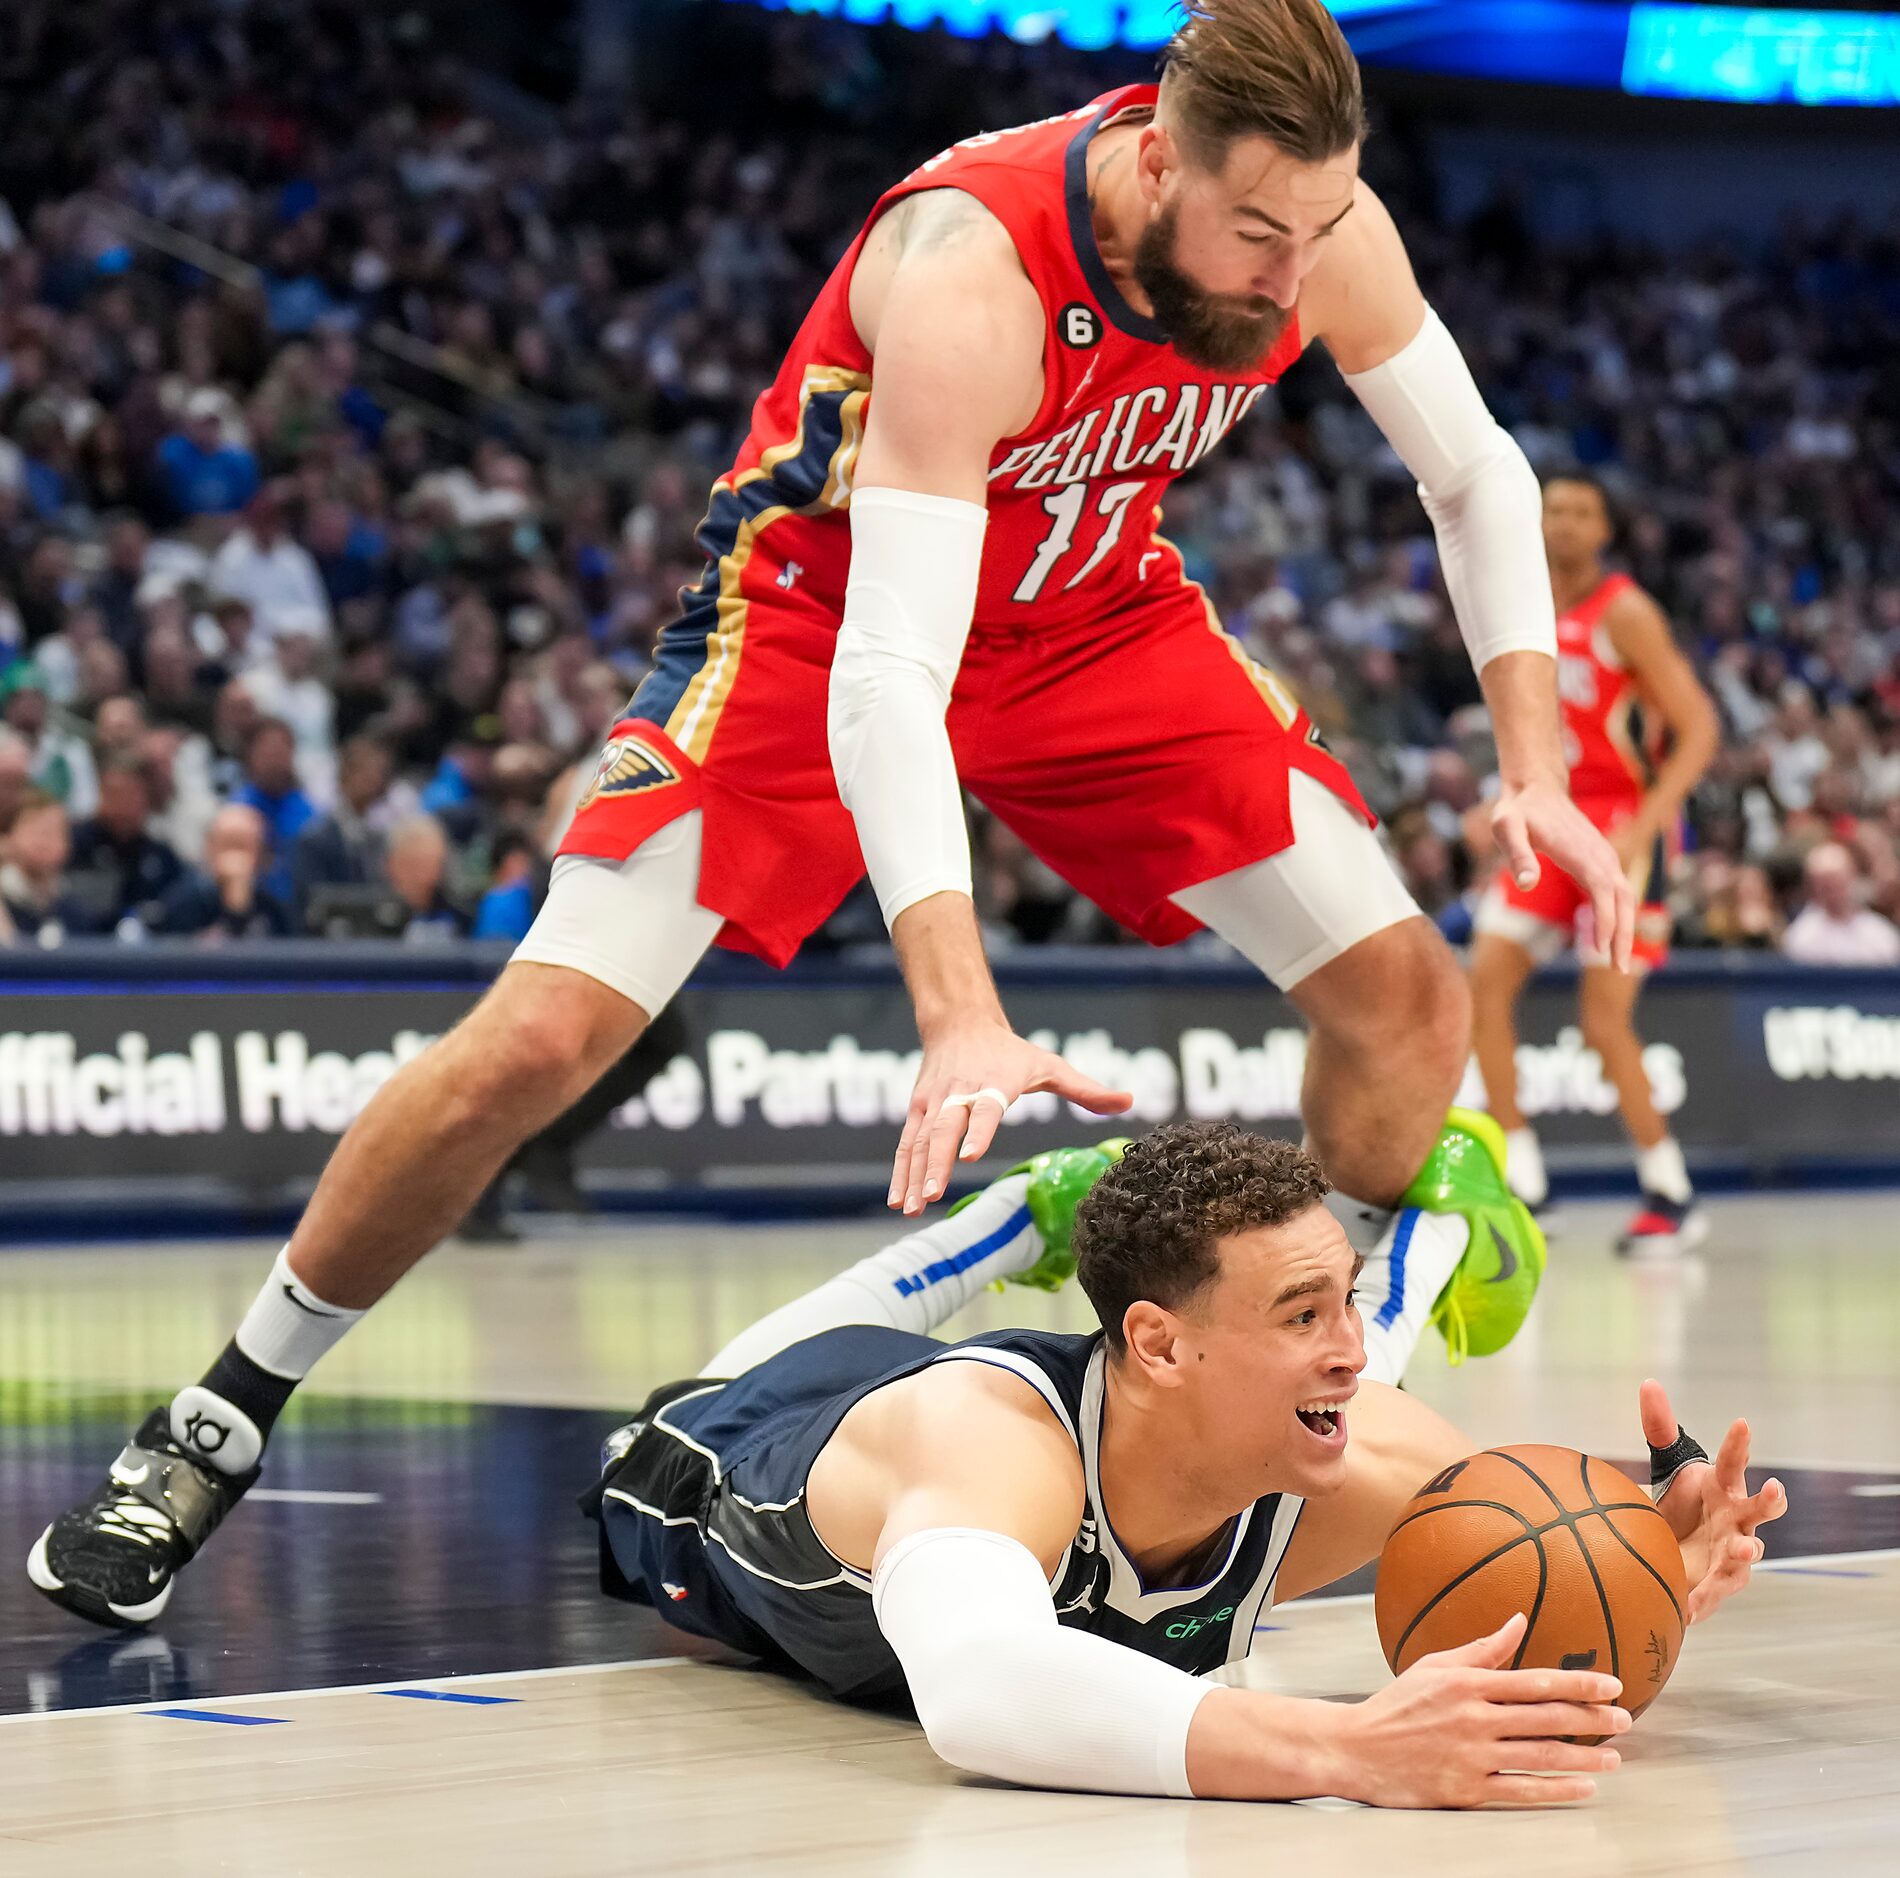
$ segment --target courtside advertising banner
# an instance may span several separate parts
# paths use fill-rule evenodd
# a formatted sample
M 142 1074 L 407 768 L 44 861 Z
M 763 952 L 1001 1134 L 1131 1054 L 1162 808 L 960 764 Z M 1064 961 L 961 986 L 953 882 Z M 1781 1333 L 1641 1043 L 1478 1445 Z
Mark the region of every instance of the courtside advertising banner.
M 63 1190 L 95 1207 L 116 1192 L 162 1206 L 169 1192 L 276 1205 L 307 1189 L 344 1130 L 384 1081 L 470 1008 L 481 984 L 414 978 L 221 981 L 196 962 L 194 978 L 125 983 L 16 979 L 0 984 L 0 1213 L 10 1195 L 56 1211 Z M 582 1160 L 598 1184 L 656 1198 L 817 1186 L 881 1188 L 918 1060 L 907 1002 L 893 975 L 870 970 L 812 976 L 714 975 L 682 994 L 688 1044 L 588 1142 Z M 1779 969 L 1661 974 L 1640 1006 L 1651 1089 L 1694 1164 L 1750 1177 L 1900 1168 L 1900 977 Z M 1042 964 L 1022 976 L 1003 970 L 1004 994 L 1018 1027 L 1101 1080 L 1134 1091 L 1133 1129 L 1184 1117 L 1231 1120 L 1277 1134 L 1296 1134 L 1306 1035 L 1285 999 L 1230 968 L 1064 972 Z M 1524 1002 L 1518 1090 L 1557 1167 L 1615 1168 L 1625 1162 L 1613 1095 L 1576 1025 L 1573 981 L 1538 980 Z M 1103 1133 L 1104 1125 L 1040 1094 L 1011 1110 L 995 1161 Z

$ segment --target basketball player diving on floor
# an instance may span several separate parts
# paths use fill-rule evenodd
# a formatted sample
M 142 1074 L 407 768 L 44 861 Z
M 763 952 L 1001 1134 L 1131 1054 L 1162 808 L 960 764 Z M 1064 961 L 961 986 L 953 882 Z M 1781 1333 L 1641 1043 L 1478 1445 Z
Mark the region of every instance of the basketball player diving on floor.
M 1427 1240 L 1419 1262 L 1361 1263 L 1324 1200 L 1327 1185 L 1306 1151 L 1223 1124 L 1183 1123 L 1135 1141 L 1117 1163 L 1085 1150 L 1045 1156 L 740 1335 L 694 1381 L 665 1387 L 607 1444 L 605 1473 L 588 1502 L 603 1524 L 603 1581 L 687 1630 L 808 1675 L 847 1701 L 910 1700 L 936 1753 L 963 1770 L 1029 1785 L 1183 1797 L 1273 1799 L 1325 1794 L 1407 1808 L 1586 1798 L 1617 1750 L 1562 1739 L 1616 1735 L 1629 1725 L 1616 1679 L 1586 1670 L 1509 1669 L 1526 1627 L 1519 1616 L 1472 1646 L 1423 1658 L 1375 1696 L 1351 1705 L 1210 1684 L 1205 1673 L 1244 1658 L 1270 1605 L 1333 1582 L 1372 1559 L 1413 1492 L 1475 1445 L 1396 1384 L 1450 1263 Z M 1683 1548 L 1692 1623 L 1743 1587 L 1762 1549 L 1755 1531 L 1786 1508 L 1779 1482 L 1746 1491 L 1747 1424 L 1733 1424 L 1712 1465 L 1680 1431 L 1661 1385 L 1649 1382 L 1640 1404 L 1665 1516 Z M 1094 1336 L 1004 1330 L 945 1346 L 927 1335 L 988 1281 L 1055 1264 L 1066 1249 L 1104 1328 Z
M 158 1617 L 182 1568 L 256 1477 L 275 1418 L 320 1357 L 459 1219 L 515 1151 L 620 1058 L 715 942 L 784 964 L 868 871 L 913 999 L 923 1056 L 890 1182 L 891 1204 L 915 1215 L 988 1146 L 1011 1103 L 1037 1090 L 1110 1114 L 1131 1102 L 1015 1032 L 991 982 L 974 913 L 960 783 L 1082 893 L 1155 945 L 1210 926 L 1288 993 L 1311 1029 L 1302 1117 L 1355 1250 L 1392 1252 L 1400 1204 L 1438 1140 L 1469 1055 L 1469 994 L 1450 952 L 1388 864 L 1354 784 L 1281 682 L 1229 639 L 1156 524 L 1168 485 L 1216 446 L 1310 344 L 1322 344 L 1418 484 L 1492 720 L 1502 770 L 1493 826 L 1514 876 L 1529 886 L 1543 852 L 1581 886 L 1613 964 L 1628 966 L 1634 902 L 1610 843 L 1570 802 L 1558 730 L 1554 618 L 1531 468 L 1488 411 L 1451 335 L 1422 299 L 1394 222 L 1357 172 L 1365 119 L 1357 65 L 1322 0 L 1195 0 L 1158 85 L 1127 86 L 1047 121 L 971 136 L 887 191 L 811 308 L 701 526 L 708 563 L 602 755 L 531 934 L 471 1015 L 387 1082 L 346 1134 L 259 1296 L 205 1376 L 153 1410 L 94 1496 L 54 1520 L 30 1551 L 32 1582 L 80 1616 L 126 1626 Z M 1459 1263 L 1438 1321 L 1457 1349 L 1497 1349 L 1521 1324 L 1544 1264 L 1543 1240 L 1523 1209 L 1475 1214 L 1447 1187 L 1411 1230 Z

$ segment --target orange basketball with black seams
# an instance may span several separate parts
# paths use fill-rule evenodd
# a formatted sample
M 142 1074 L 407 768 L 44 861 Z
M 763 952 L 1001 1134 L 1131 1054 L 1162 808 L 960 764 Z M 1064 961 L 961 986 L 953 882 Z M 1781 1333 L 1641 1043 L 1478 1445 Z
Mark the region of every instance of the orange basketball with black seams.
M 1688 1587 L 1680 1549 L 1666 1522 L 1639 1487 L 1616 1467 L 1569 1449 L 1526 1444 L 1488 1450 L 1453 1464 L 1424 1484 L 1407 1504 L 1382 1549 L 1374 1606 L 1381 1644 L 1395 1674 L 1428 1654 L 1462 1646 L 1494 1632 L 1516 1611 L 1529 1620 L 1511 1667 L 1585 1668 L 1617 1676 L 1623 1684 L 1621 1705 L 1639 1717 L 1665 1685 L 1680 1652 Z

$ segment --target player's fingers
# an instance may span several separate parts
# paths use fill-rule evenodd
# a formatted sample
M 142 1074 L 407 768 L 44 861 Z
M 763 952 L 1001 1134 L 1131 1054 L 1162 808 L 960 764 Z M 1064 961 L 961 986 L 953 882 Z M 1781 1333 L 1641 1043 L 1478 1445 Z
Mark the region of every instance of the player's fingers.
M 1742 1524 L 1745 1530 L 1752 1531 L 1755 1527 L 1783 1516 L 1787 1510 L 1787 1498 L 1785 1490 L 1778 1479 L 1772 1477 L 1747 1503 Z
M 1481 1674 L 1476 1680 L 1476 1692 L 1488 1702 L 1521 1704 L 1552 1703 L 1598 1707 L 1614 1703 L 1623 1690 L 1619 1678 L 1593 1671 L 1536 1669 L 1496 1669 Z M 1567 1730 L 1563 1732 L 1591 1732 L 1587 1730 Z
M 1041 1074 L 1027 1086 L 1031 1089 L 1052 1091 L 1077 1106 L 1097 1115 L 1122 1113 L 1133 1106 L 1132 1092 L 1114 1090 L 1077 1070 L 1063 1058 L 1052 1055 L 1047 1058 Z
M 1502 809 L 1493 819 L 1494 838 L 1519 889 L 1528 889 L 1535 886 L 1539 877 L 1540 865 L 1530 842 L 1523 816 L 1514 809 Z
M 921 1176 L 915 1211 L 919 1211 L 945 1191 L 957 1151 L 970 1121 L 970 1103 L 944 1103 L 920 1145 L 923 1149 L 921 1169 L 913 1165 L 913 1172 Z M 907 1202 L 906 1213 L 913 1209 Z
M 1617 971 L 1628 971 L 1633 940 L 1633 909 L 1623 877 L 1606 866 L 1592 882 L 1590 903 L 1597 944 Z
M 1677 1438 L 1679 1425 L 1665 1388 L 1657 1379 L 1644 1380 L 1639 1392 L 1639 1413 L 1645 1440 L 1652 1448 L 1668 1448 Z
M 1509 1660 L 1523 1633 L 1526 1622 L 1523 1612 L 1513 1612 L 1496 1631 L 1457 1648 L 1431 1654 L 1420 1659 L 1420 1663 L 1443 1668 L 1465 1668 L 1489 1670 Z
M 958 1158 L 966 1162 L 978 1159 L 990 1148 L 1006 1112 L 1006 1105 L 1002 1092 L 987 1087 L 975 1097 L 970 1106 L 968 1126 Z
M 1500 1704 L 1496 1727 L 1499 1738 L 1585 1736 L 1615 1736 L 1627 1731 L 1633 1721 L 1626 1710 L 1611 1704 L 1552 1703 Z
M 1514 1739 L 1498 1748 L 1506 1771 L 1520 1773 L 1594 1775 L 1615 1771 L 1621 1764 L 1621 1754 L 1612 1746 L 1587 1746 L 1558 1739 L 1521 1740 Z
M 904 1203 L 910 1184 L 910 1168 L 914 1145 L 930 1111 L 926 1105 L 914 1100 L 909 1110 L 894 1158 L 892 1177 L 886 1204 L 895 1207 Z
M 927 1163 L 930 1135 L 941 1113 L 941 1098 L 929 1098 L 925 1102 L 910 1133 L 908 1148 L 903 1153 L 900 1174 L 899 1204 L 906 1215 L 915 1214 L 922 1206 L 921 1191 Z
M 1580 1802 L 1594 1797 L 1596 1787 L 1594 1779 L 1579 1776 L 1541 1777 L 1532 1775 L 1494 1774 L 1485 1781 L 1483 1804 L 1508 1806 L 1539 1807 Z
M 1750 1429 L 1745 1419 L 1738 1419 L 1730 1427 L 1724 1437 L 1715 1460 L 1717 1482 L 1726 1494 L 1739 1499 L 1747 1496 L 1746 1469 L 1750 1444 Z
M 1713 1568 L 1691 1592 L 1685 1608 L 1685 1617 L 1690 1626 L 1703 1621 L 1717 1609 L 1722 1602 L 1746 1586 L 1750 1574 L 1746 1567 L 1731 1568 L 1725 1564 Z

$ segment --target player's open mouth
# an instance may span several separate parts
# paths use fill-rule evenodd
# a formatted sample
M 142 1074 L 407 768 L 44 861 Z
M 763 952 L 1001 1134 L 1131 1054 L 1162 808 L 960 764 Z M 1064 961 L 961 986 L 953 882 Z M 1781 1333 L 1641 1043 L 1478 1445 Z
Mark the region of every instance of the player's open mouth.
M 1315 1401 L 1299 1406 L 1296 1410 L 1298 1421 L 1312 1434 L 1329 1444 L 1343 1444 L 1346 1432 L 1344 1415 L 1345 1397 L 1340 1399 Z

